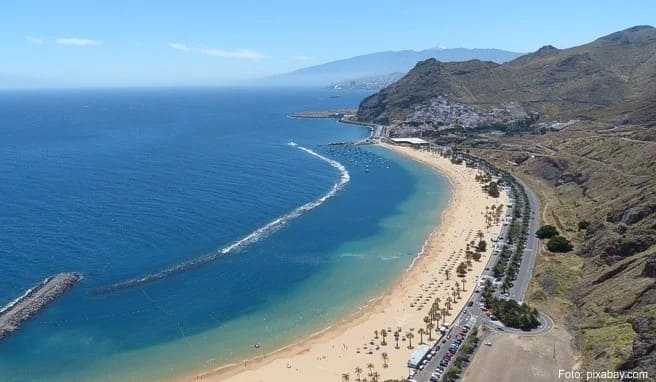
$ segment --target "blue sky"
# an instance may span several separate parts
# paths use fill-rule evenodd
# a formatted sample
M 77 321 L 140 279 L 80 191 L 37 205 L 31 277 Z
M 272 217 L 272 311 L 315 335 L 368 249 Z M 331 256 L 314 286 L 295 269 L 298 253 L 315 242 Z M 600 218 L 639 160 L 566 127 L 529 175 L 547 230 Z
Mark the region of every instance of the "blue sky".
M 228 83 L 241 79 L 253 78 L 356 55 L 385 50 L 422 49 L 437 46 L 479 48 L 497 48 L 523 52 L 532 51 L 547 43 L 562 48 L 584 43 L 605 34 L 639 24 L 656 24 L 656 1 L 637 1 L 529 1 L 357 0 L 305 1 L 197 0 L 193 1 L 151 0 L 43 0 L 1 0 L 0 6 L 0 81 L 6 86 L 26 84 L 73 87 L 80 86 L 214 85 Z

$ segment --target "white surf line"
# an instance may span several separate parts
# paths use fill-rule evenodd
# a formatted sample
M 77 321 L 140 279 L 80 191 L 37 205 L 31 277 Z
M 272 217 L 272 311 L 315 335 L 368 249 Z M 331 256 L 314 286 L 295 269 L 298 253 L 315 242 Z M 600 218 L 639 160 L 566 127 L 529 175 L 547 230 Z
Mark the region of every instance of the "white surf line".
M 277 218 L 240 239 L 223 248 L 209 254 L 199 257 L 177 264 L 158 272 L 116 283 L 103 287 L 97 288 L 96 293 L 105 293 L 137 286 L 154 281 L 207 264 L 215 260 L 247 245 L 253 243 L 274 232 L 279 229 L 291 220 L 319 206 L 337 194 L 350 180 L 350 175 L 346 168 L 339 162 L 324 156 L 306 147 L 300 146 L 291 141 L 288 145 L 299 149 L 329 164 L 340 172 L 340 178 L 332 187 L 328 192 L 317 199 L 302 205 L 293 210 L 288 213 Z
M 1 314 L 10 309 L 25 298 L 30 295 L 33 291 L 39 287 L 39 285 L 28 289 L 20 296 L 16 298 L 10 302 L 0 309 L 0 314 Z M 42 285 L 49 281 L 49 278 L 47 278 L 40 284 Z

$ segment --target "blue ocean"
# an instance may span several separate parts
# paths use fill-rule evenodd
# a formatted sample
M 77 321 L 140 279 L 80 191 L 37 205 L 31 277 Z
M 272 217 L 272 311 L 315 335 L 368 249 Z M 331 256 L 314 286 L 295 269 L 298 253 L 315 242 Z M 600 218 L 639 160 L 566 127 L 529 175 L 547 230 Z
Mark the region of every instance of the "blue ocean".
M 292 112 L 357 106 L 366 93 L 337 94 L 328 90 L 296 89 L 134 89 L 11 91 L 0 92 L 0 307 L 51 274 L 76 271 L 84 275 L 81 282 L 0 343 L 0 381 L 151 381 L 186 375 L 273 350 L 327 326 L 384 292 L 407 269 L 449 200 L 448 182 L 434 171 L 376 146 L 334 146 L 332 142 L 360 140 L 368 135 L 368 129 L 327 119 L 293 119 L 286 116 Z

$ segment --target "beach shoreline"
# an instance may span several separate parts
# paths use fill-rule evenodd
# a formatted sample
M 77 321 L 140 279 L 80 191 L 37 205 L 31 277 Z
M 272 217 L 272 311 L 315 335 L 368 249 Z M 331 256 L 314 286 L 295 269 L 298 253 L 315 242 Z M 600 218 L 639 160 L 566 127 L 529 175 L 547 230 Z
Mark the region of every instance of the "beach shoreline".
M 481 218 L 487 205 L 493 203 L 474 179 L 477 170 L 454 164 L 448 160 L 423 151 L 380 143 L 380 146 L 428 166 L 448 180 L 450 195 L 448 204 L 423 244 L 422 248 L 406 270 L 398 276 L 382 294 L 335 323 L 295 342 L 266 354 L 182 377 L 174 380 L 243 381 L 298 380 L 333 381 L 344 373 L 353 373 L 356 367 L 364 370 L 368 364 L 373 364 L 376 371 L 383 379 L 405 377 L 407 373 L 406 362 L 411 351 L 406 344 L 406 333 L 414 333 L 416 345 L 419 341 L 418 328 L 422 328 L 428 299 L 439 296 L 445 301 L 449 283 L 445 275 L 436 270 L 440 267 L 454 269 L 467 242 L 451 243 L 465 234 L 467 227 L 469 238 L 478 230 L 485 231 L 486 240 L 497 234 L 499 227 L 485 228 Z M 465 280 L 465 295 L 453 304 L 453 310 L 445 321 L 450 323 L 462 309 L 487 261 L 486 257 L 473 265 Z M 389 339 L 382 341 L 375 328 L 389 329 Z M 398 341 L 390 334 L 393 330 L 403 329 L 403 338 Z M 493 202 L 504 204 L 505 195 Z M 450 282 L 456 279 L 454 270 Z M 438 291 L 437 282 L 444 291 Z M 396 348 L 394 341 L 402 343 Z

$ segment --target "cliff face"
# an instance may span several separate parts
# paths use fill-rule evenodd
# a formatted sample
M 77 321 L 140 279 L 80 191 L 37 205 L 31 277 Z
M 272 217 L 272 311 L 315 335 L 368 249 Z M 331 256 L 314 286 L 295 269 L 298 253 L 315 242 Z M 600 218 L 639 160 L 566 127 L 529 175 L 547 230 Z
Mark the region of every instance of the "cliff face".
M 429 104 L 438 97 L 443 97 L 450 102 L 470 105 L 476 112 L 487 113 L 494 109 L 507 109 L 509 104 L 516 104 L 523 113 L 538 113 L 543 120 L 591 119 L 627 123 L 653 124 L 655 114 L 656 96 L 656 29 L 649 26 L 638 26 L 606 36 L 584 45 L 561 50 L 548 46 L 504 64 L 476 61 L 444 63 L 431 59 L 419 63 L 401 80 L 364 100 L 360 105 L 358 116 L 362 121 L 390 124 L 412 124 L 414 111 Z M 431 122 L 424 118 L 423 123 Z

